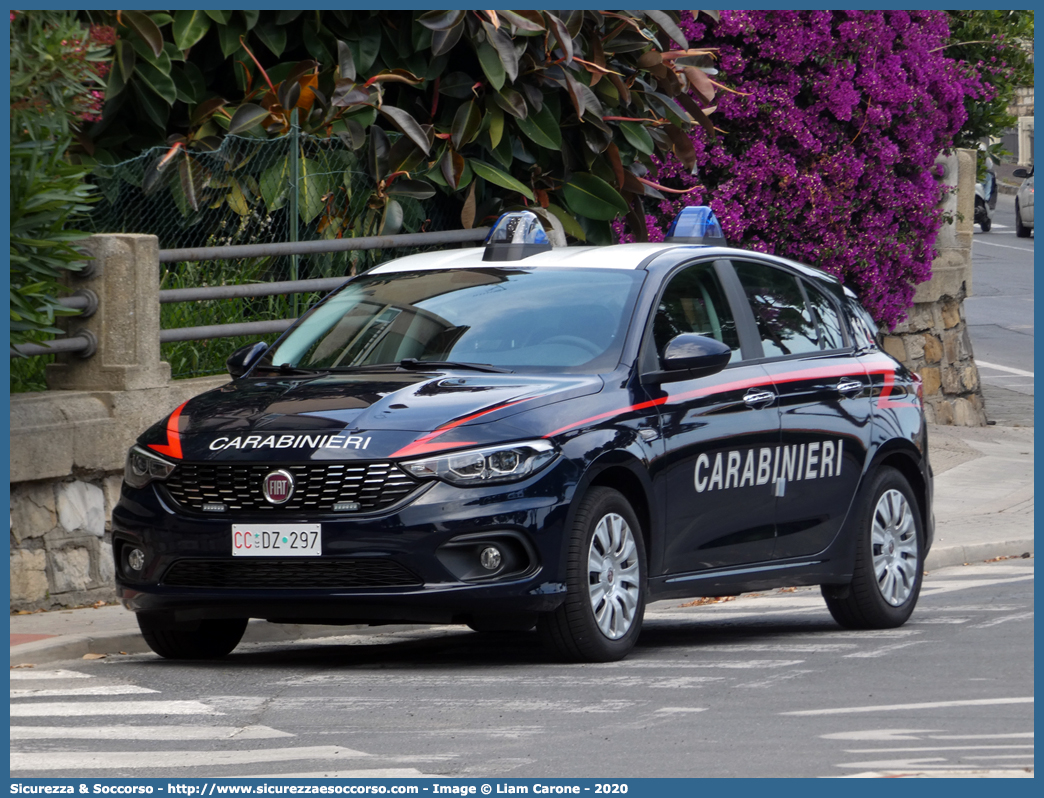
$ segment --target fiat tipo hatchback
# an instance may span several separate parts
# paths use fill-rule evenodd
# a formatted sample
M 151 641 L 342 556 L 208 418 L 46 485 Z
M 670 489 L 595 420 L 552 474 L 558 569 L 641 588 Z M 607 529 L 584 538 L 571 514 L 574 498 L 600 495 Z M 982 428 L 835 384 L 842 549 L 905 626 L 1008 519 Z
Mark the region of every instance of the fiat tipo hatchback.
M 851 291 L 823 272 L 788 260 L 727 247 L 709 208 L 688 208 L 664 243 L 552 249 L 535 216 L 525 212 L 502 216 L 484 246 L 404 257 L 349 280 L 297 321 L 275 344 L 246 346 L 230 358 L 231 383 L 191 399 L 143 434 L 128 455 L 122 497 L 113 514 L 113 544 L 119 593 L 154 651 L 169 658 L 218 658 L 237 646 L 249 618 L 298 623 L 465 623 L 477 630 L 537 630 L 554 654 L 572 661 L 622 659 L 635 644 L 649 600 L 726 595 L 791 585 L 820 585 L 829 612 L 845 628 L 878 628 L 902 625 L 914 610 L 933 533 L 932 487 L 919 378 L 878 348 L 874 324 Z

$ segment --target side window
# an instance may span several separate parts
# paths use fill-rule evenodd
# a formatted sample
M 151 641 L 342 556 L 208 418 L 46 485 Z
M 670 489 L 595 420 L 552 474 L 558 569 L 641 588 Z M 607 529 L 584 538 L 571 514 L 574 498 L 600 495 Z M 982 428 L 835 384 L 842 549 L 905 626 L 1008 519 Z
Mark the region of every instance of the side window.
M 815 322 L 807 305 L 796 277 L 787 272 L 759 263 L 736 261 L 733 265 L 752 310 L 762 342 L 765 357 L 773 357 L 816 352 L 820 351 L 819 337 Z
M 844 337 L 842 321 L 833 303 L 821 292 L 815 287 L 806 281 L 804 287 L 807 298 L 819 323 L 822 349 L 840 349 L 844 347 Z
M 732 363 L 741 359 L 739 339 L 734 319 L 711 263 L 700 263 L 684 269 L 671 278 L 660 300 L 653 323 L 653 335 L 657 353 L 662 355 L 667 344 L 673 337 L 683 333 L 694 333 L 713 338 L 729 346 L 733 350 Z

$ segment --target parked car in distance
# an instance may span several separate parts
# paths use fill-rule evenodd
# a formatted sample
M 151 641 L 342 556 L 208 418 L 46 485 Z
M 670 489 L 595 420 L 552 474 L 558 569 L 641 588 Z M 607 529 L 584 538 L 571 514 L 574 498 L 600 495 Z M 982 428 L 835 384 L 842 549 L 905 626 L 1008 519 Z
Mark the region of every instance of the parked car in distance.
M 221 658 L 237 646 L 251 617 L 287 623 L 455 623 L 481 631 L 537 631 L 559 659 L 592 662 L 619 660 L 635 646 L 648 600 L 730 595 L 788 586 L 818 585 L 833 619 L 849 629 L 880 629 L 905 624 L 916 604 L 933 535 L 932 481 L 920 378 L 878 347 L 874 323 L 851 290 L 823 271 L 779 257 L 728 247 L 710 207 L 684 208 L 663 243 L 552 248 L 535 214 L 525 211 L 502 215 L 482 248 L 451 249 L 395 259 L 353 278 L 306 313 L 274 345 L 250 344 L 228 358 L 233 381 L 188 401 L 141 435 L 128 454 L 121 498 L 112 515 L 117 591 L 155 652 L 173 659 Z
M 1015 211 L 1016 235 L 1021 238 L 1030 237 L 1034 224 L 1033 208 L 1034 188 L 1034 167 L 1021 168 L 1014 170 L 1013 177 L 1022 178 L 1023 182 L 1016 195 Z

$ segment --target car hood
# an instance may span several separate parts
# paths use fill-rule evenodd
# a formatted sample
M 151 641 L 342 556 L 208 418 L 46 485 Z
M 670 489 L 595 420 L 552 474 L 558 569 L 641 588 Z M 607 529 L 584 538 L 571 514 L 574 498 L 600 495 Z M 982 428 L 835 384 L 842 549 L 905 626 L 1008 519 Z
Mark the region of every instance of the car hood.
M 463 445 L 517 439 L 528 434 L 505 420 L 538 407 L 599 392 L 604 384 L 600 377 L 588 375 L 560 376 L 502 374 L 386 372 L 241 379 L 191 399 L 142 435 L 138 443 L 173 459 L 286 461 L 404 457 Z

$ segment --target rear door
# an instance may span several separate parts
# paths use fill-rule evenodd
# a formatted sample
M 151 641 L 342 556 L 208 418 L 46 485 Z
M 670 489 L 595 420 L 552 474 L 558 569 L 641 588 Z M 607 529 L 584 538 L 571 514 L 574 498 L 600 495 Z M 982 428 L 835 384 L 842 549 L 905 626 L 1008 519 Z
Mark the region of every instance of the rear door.
M 806 557 L 824 550 L 839 532 L 859 484 L 870 445 L 872 404 L 869 379 L 850 338 L 836 301 L 815 282 L 781 267 L 761 262 L 736 260 L 732 264 L 755 317 L 765 358 L 761 363 L 771 376 L 778 401 L 781 429 L 780 447 L 773 457 L 772 477 L 777 499 L 774 559 Z

